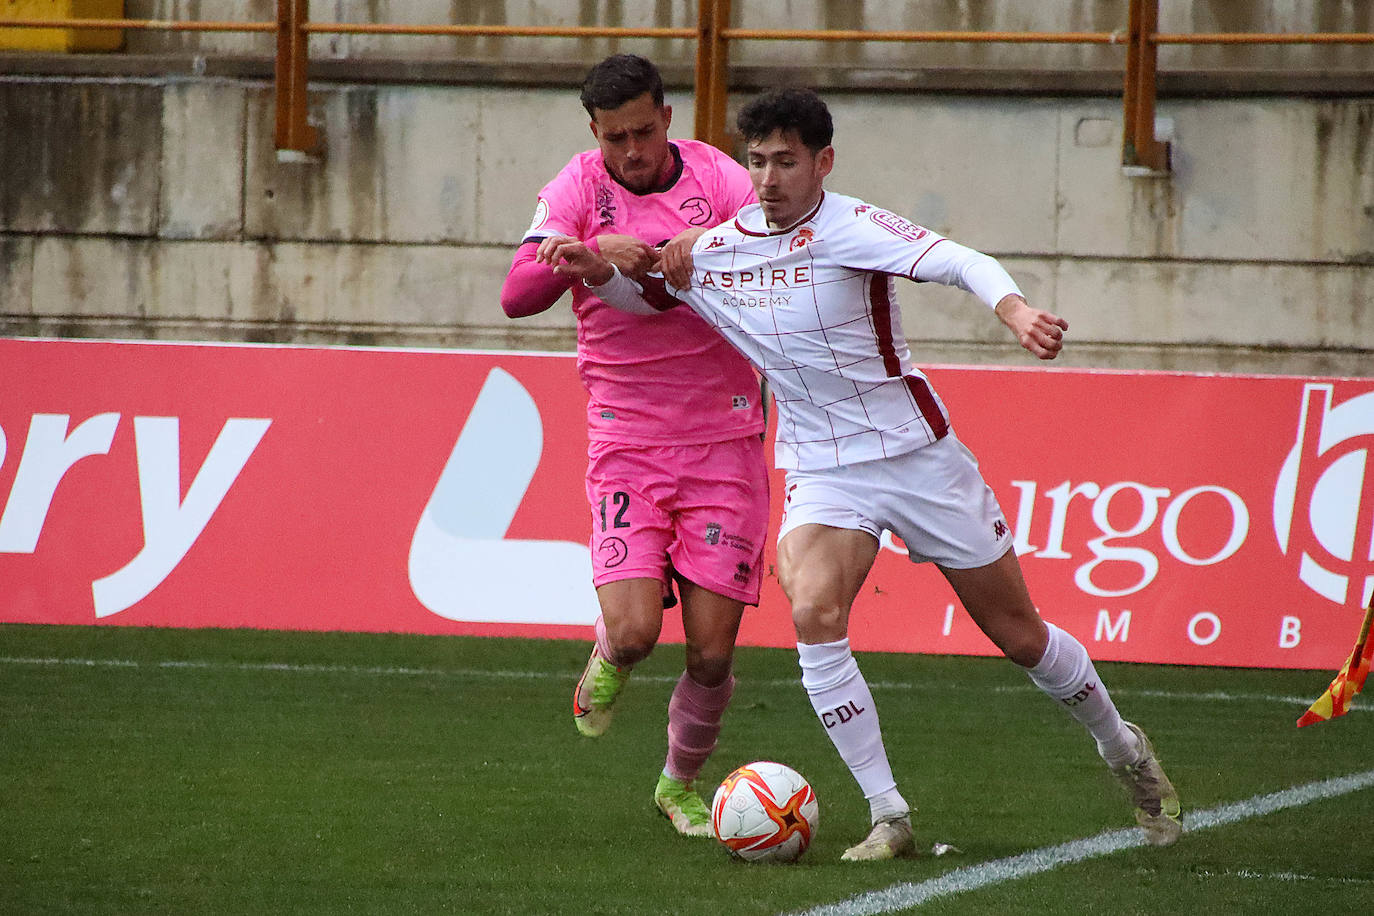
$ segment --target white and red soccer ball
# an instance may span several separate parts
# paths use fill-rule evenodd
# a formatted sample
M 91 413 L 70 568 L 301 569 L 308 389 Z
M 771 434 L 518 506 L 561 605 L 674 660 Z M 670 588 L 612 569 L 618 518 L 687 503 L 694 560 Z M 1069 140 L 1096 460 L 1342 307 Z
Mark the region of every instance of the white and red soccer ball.
M 819 811 L 816 795 L 807 780 L 791 768 L 776 762 L 760 761 L 741 766 L 725 778 L 717 790 L 712 803 L 712 827 L 716 837 L 737 857 L 754 862 L 793 862 L 809 847 L 818 823 Z

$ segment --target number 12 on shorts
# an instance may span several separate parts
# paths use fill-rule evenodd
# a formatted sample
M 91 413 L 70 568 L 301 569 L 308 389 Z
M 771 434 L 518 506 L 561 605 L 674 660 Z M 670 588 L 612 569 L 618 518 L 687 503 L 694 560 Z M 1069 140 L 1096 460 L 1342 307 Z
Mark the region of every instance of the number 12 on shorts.
M 611 528 L 628 528 L 632 526 L 624 518 L 629 506 L 629 494 L 623 491 L 616 491 L 610 495 L 609 500 L 613 505 L 614 511 L 610 524 Z M 603 496 L 599 502 L 600 529 L 604 532 L 608 526 L 608 497 Z

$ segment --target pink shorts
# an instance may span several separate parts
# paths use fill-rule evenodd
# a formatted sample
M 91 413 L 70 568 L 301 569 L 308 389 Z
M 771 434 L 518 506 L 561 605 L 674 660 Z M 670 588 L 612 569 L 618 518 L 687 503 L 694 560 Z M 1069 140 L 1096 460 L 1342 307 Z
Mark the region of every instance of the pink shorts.
M 599 441 L 589 443 L 586 488 L 592 519 L 591 549 L 594 586 L 629 578 L 656 578 L 667 585 L 670 569 L 696 585 L 754 606 L 758 603 L 769 509 L 769 483 L 763 443 L 756 435 L 723 442 L 681 446 L 635 446 Z

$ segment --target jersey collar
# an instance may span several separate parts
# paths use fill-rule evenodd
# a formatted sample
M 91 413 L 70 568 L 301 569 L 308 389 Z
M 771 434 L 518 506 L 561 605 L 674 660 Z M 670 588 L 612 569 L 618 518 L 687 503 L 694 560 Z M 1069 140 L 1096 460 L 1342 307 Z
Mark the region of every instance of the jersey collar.
M 736 230 L 743 234 L 754 237 L 763 237 L 784 235 L 792 232 L 805 223 L 815 218 L 825 201 L 825 192 L 822 190 L 822 195 L 813 209 L 792 224 L 782 229 L 768 229 L 766 220 L 763 216 L 761 206 L 757 211 L 765 228 L 761 231 L 752 230 L 745 226 L 738 216 L 735 221 Z
M 669 148 L 674 161 L 674 167 L 668 178 L 658 186 L 642 191 L 631 188 L 607 168 L 603 167 L 612 180 L 631 193 L 640 196 L 662 193 L 671 189 L 677 182 L 681 176 L 684 168 L 682 156 L 676 144 L 669 142 Z

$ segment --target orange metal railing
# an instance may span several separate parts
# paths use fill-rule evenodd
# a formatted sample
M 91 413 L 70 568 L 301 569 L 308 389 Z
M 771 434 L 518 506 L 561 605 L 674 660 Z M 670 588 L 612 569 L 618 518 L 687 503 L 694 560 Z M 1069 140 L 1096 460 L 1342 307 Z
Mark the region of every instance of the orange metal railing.
M 1122 167 L 1131 170 L 1143 170 L 1146 174 L 1167 172 L 1170 166 L 1168 145 L 1158 140 L 1155 134 L 1155 114 L 1157 46 L 1150 41 L 1156 30 L 1158 18 L 1158 0 L 1131 0 L 1128 13 L 1127 50 L 1123 88 L 1123 128 Z
M 650 38 L 695 39 L 696 136 L 726 149 L 729 142 L 725 126 L 730 41 L 784 41 L 1022 43 L 1120 45 L 1124 47 L 1122 165 L 1135 174 L 1164 174 L 1169 170 L 1169 145 L 1155 138 L 1154 125 L 1158 47 L 1167 44 L 1374 44 L 1374 33 L 1203 33 L 1173 34 L 1157 32 L 1159 0 L 1130 0 L 1127 29 L 1110 32 L 1022 32 L 747 29 L 729 27 L 732 0 L 699 0 L 697 28 L 652 28 L 471 25 L 462 24 L 410 25 L 378 23 L 310 22 L 308 0 L 277 0 L 276 22 L 109 19 L 17 19 L 0 22 L 3 28 L 37 28 L 240 32 L 275 33 L 277 41 L 275 68 L 276 147 L 283 154 L 309 155 L 319 148 L 319 136 L 307 119 L 308 39 L 311 34 L 347 34 L 491 37 Z

